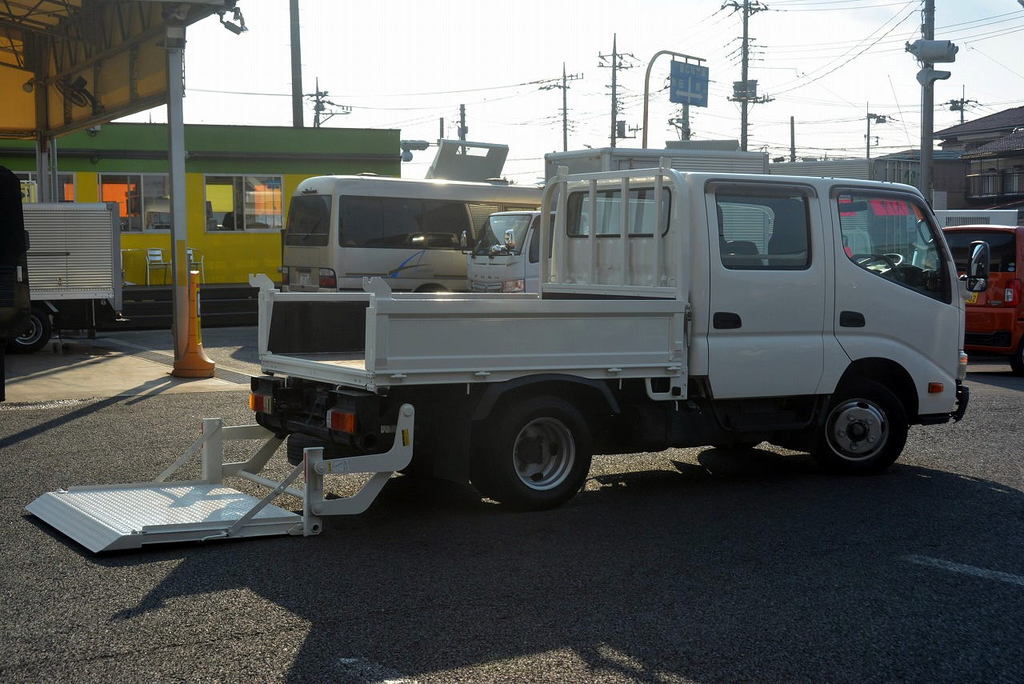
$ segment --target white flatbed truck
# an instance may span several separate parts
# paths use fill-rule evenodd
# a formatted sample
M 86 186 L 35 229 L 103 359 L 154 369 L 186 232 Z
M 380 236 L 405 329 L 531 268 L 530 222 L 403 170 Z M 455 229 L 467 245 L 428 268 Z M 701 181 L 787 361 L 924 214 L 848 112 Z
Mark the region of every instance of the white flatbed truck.
M 550 260 L 545 246 L 539 295 L 501 295 L 392 293 L 383 280 L 368 279 L 363 292 L 281 292 L 264 276 L 251 279 L 260 288 L 259 347 L 263 376 L 252 378 L 250 405 L 261 428 L 224 428 L 210 422 L 210 435 L 240 429 L 268 440 L 259 455 L 246 464 L 222 464 L 218 440 L 196 441 L 204 450 L 203 488 L 219 487 L 224 475 L 240 475 L 275 488 L 258 506 L 261 514 L 290 479 L 279 485 L 256 474 L 285 437 L 294 478 L 305 468 L 304 511 L 281 525 L 303 535 L 320 531 L 319 515 L 363 511 L 393 471 L 402 470 L 471 483 L 484 495 L 517 509 L 543 509 L 563 504 L 582 487 L 594 454 L 640 452 L 701 445 L 746 449 L 763 441 L 811 452 L 825 468 L 850 473 L 878 473 L 900 456 L 910 424 L 938 424 L 962 418 L 967 402 L 963 291 L 948 250 L 922 195 L 909 186 L 833 179 L 678 172 L 663 165 L 657 169 L 556 176 L 545 188 L 542 232 L 553 231 Z M 350 472 L 377 473 L 355 500 L 325 500 L 322 476 Z M 188 531 L 194 539 L 281 533 L 280 527 L 263 531 L 235 518 Z M 73 490 L 45 495 L 28 509 L 55 525 L 65 508 L 79 507 Z M 357 339 L 330 323 L 355 307 L 365 308 L 365 335 Z M 157 524 L 143 534 L 125 535 L 96 550 L 161 541 Z M 984 250 L 977 249 L 967 289 L 985 287 Z

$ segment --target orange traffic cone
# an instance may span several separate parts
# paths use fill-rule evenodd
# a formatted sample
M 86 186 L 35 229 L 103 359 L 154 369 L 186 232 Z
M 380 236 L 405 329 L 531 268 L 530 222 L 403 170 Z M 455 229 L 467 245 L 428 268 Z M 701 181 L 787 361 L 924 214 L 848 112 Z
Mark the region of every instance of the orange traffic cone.
M 176 377 L 197 378 L 209 378 L 214 376 L 215 364 L 206 354 L 202 346 L 199 310 L 199 302 L 198 271 L 188 271 L 188 324 L 186 348 L 181 358 L 175 360 L 173 369 L 171 374 Z

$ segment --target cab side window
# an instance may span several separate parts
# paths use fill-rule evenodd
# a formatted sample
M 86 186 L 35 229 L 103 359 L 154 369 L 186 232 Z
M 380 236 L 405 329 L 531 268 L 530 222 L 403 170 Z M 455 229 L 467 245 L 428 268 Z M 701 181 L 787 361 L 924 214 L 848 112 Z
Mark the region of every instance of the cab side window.
M 730 191 L 715 192 L 715 200 L 718 222 L 719 245 L 722 264 L 726 269 L 749 270 L 794 270 L 805 269 L 810 265 L 808 203 L 806 196 L 788 191 L 776 194 L 758 188 L 750 193 Z
M 836 197 L 836 208 L 839 214 L 843 251 L 850 261 L 863 270 L 929 297 L 949 303 L 952 297 L 936 229 L 927 218 L 927 213 L 915 197 L 878 192 L 850 190 L 839 193 Z

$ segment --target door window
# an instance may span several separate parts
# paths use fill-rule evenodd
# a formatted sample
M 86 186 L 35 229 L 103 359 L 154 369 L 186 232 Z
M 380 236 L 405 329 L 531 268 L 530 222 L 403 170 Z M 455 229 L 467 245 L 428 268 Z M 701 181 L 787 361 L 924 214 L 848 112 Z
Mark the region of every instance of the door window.
M 848 259 L 863 270 L 924 295 L 949 303 L 951 298 L 946 266 L 937 237 L 937 229 L 928 221 L 926 212 L 917 199 L 910 196 L 875 192 L 850 190 L 841 192 L 837 197 L 843 250 Z
M 750 193 L 736 191 L 730 188 L 715 193 L 720 253 L 723 266 L 728 269 L 769 270 L 787 270 L 806 269 L 810 264 L 809 239 L 808 200 L 806 196 L 787 188 L 776 193 L 762 188 L 752 188 Z

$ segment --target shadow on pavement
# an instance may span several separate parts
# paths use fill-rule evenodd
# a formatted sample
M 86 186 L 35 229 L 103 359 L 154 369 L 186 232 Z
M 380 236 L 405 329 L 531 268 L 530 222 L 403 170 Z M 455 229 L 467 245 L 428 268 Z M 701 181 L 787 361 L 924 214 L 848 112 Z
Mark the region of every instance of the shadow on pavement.
M 784 456 L 764 451 L 739 456 L 708 450 L 694 464 L 676 463 L 674 469 L 597 476 L 568 506 L 542 513 L 512 514 L 479 500 L 468 488 L 396 478 L 367 515 L 350 519 L 329 519 L 323 535 L 158 549 L 92 560 L 107 569 L 175 561 L 166 578 L 134 607 L 110 617 L 110 622 L 144 621 L 149 613 L 188 596 L 193 609 L 204 596 L 238 588 L 251 591 L 310 624 L 308 633 L 286 677 L 288 681 L 345 681 L 352 655 L 414 677 L 470 666 L 485 679 L 501 679 L 499 664 L 530 655 L 556 652 L 591 679 L 731 681 L 1017 680 L 1024 676 L 1020 657 L 1024 634 L 1024 593 L 1020 586 L 923 565 L 910 558 L 928 558 L 1011 573 L 1020 571 L 1019 533 L 1024 510 L 1022 493 L 995 483 L 902 464 L 881 477 L 841 478 L 822 475 L 806 456 Z

